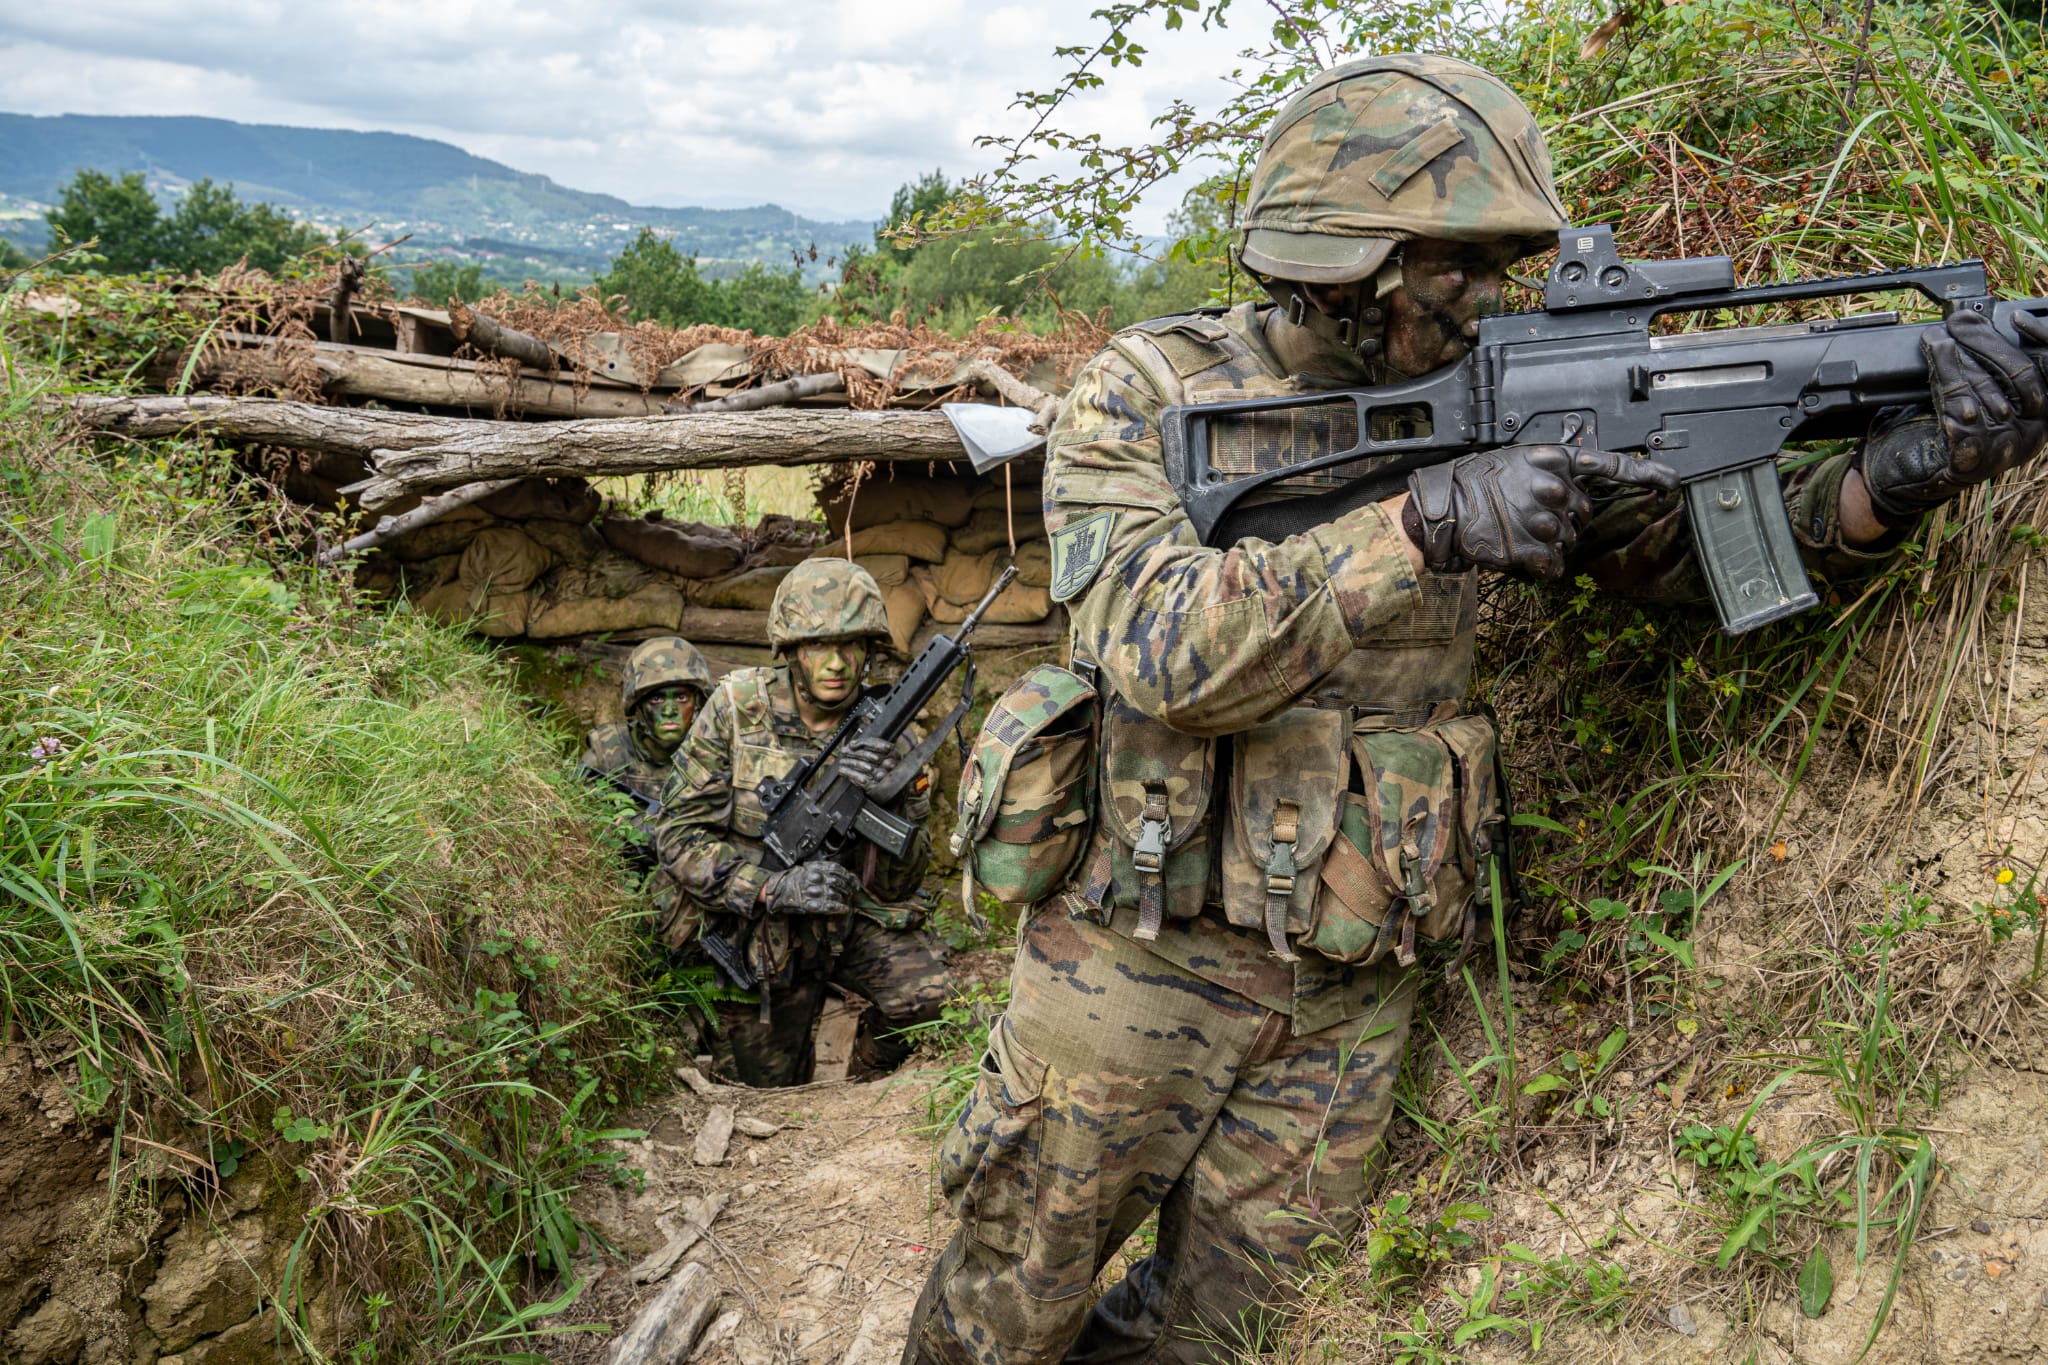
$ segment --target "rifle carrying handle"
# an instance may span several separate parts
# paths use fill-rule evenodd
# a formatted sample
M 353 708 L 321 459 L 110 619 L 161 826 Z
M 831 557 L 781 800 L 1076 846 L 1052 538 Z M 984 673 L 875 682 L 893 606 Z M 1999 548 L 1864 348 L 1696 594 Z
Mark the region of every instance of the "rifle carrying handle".
M 1804 571 L 1773 459 L 1693 479 L 1683 487 L 1696 552 L 1725 633 L 1738 635 L 1807 609 L 1819 601 Z

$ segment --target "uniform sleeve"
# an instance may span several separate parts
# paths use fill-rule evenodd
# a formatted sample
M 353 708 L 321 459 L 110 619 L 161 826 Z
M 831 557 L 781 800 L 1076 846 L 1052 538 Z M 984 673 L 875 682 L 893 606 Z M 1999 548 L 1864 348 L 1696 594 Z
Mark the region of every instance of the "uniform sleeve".
M 722 687 L 714 691 L 674 755 L 655 832 L 655 847 L 661 863 L 691 902 L 706 912 L 753 915 L 758 909 L 760 891 L 768 874 L 728 837 L 733 807 L 731 736 L 733 732 L 731 700 Z
M 1577 547 L 1569 573 L 1589 575 L 1602 590 L 1622 598 L 1673 603 L 1705 603 L 1712 599 L 1697 559 L 1681 494 L 1629 494 L 1604 503 Z M 1841 485 L 1850 468 L 1851 454 L 1844 453 L 1793 470 L 1782 477 L 1789 520 L 1807 573 L 1825 582 L 1844 583 L 1868 576 L 1893 556 L 1895 539 L 1867 547 L 1852 546 L 1843 539 L 1839 513 Z
M 1149 381 L 1113 349 L 1100 354 L 1082 373 L 1049 441 L 1045 516 L 1056 543 L 1056 569 L 1106 532 L 1106 550 L 1083 595 L 1069 602 L 1077 637 L 1125 698 L 1144 712 L 1183 732 L 1209 737 L 1244 730 L 1287 707 L 1348 656 L 1375 629 L 1421 601 L 1404 533 L 1374 504 L 1277 543 L 1249 540 L 1227 550 L 1202 547 L 1165 474 L 1157 419 L 1161 404 Z

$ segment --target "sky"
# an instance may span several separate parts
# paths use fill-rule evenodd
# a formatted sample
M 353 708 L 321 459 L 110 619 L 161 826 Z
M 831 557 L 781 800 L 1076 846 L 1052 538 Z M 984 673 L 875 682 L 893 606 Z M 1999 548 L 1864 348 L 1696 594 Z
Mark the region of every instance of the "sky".
M 1026 115 L 1009 107 L 1018 90 L 1047 88 L 1062 68 L 1053 47 L 1093 41 L 1103 30 L 1088 14 L 1104 0 L 786 0 L 776 5 L 666 0 L 608 0 L 603 5 L 512 0 L 99 0 L 0 0 L 0 109 L 20 113 L 201 115 L 241 121 L 408 133 L 438 139 L 577 189 L 607 192 L 639 204 L 728 207 L 773 202 L 813 217 L 878 218 L 897 186 L 937 167 L 955 178 L 993 164 L 977 135 L 1021 130 Z M 1079 105 L 1070 124 L 1133 141 L 1176 93 L 1211 107 L 1225 95 L 1234 53 L 1261 37 L 1253 28 L 1169 33 L 1155 23 L 1140 35 L 1152 56 Z M 1171 193 L 1152 196 L 1138 217 L 1140 230 L 1157 231 L 1173 207 Z M 1259 6 L 1240 0 L 1241 25 L 1257 25 Z

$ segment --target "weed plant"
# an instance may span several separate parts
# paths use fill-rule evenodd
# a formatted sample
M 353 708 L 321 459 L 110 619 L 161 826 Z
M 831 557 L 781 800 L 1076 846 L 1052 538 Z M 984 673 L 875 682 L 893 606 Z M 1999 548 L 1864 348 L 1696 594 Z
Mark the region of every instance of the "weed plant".
M 54 376 L 27 366 L 0 331 L 0 803 L 0 1035 L 62 1079 L 80 1116 L 114 1134 L 112 1181 L 203 1195 L 252 1164 L 303 1204 L 305 1219 L 282 1282 L 265 1287 L 299 1337 L 313 1297 L 341 1285 L 336 1311 L 359 1352 L 469 1358 L 509 1352 L 574 1291 L 574 1265 L 591 1247 L 568 1202 L 575 1185 L 613 1164 L 603 1118 L 661 1058 L 658 1034 L 632 996 L 635 935 L 596 806 L 532 723 L 489 654 L 459 634 L 403 612 L 357 609 L 344 584 L 251 555 L 262 514 L 237 502 L 218 452 L 176 441 L 89 455 L 38 404 Z

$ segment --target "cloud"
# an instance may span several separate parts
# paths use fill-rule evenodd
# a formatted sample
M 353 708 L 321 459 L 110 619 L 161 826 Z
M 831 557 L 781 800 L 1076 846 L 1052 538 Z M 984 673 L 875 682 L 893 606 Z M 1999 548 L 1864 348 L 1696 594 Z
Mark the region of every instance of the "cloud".
M 994 158 L 975 137 L 1020 129 L 1025 113 L 1010 107 L 1018 90 L 1050 86 L 1060 69 L 1052 47 L 1095 38 L 1094 0 L 989 5 L 960 0 L 789 0 L 773 8 L 669 0 L 615 0 L 602 7 L 466 0 L 103 0 L 67 7 L 0 1 L 0 105 L 20 113 L 182 114 L 311 126 L 400 131 L 439 139 L 569 185 L 644 203 L 773 202 L 843 217 L 878 214 L 898 185 L 937 166 L 956 176 L 987 168 Z M 1147 38 L 1153 57 L 1076 106 L 1089 125 L 1131 140 L 1174 93 L 1214 99 L 1240 38 L 1189 30 Z M 1162 221 L 1171 204 L 1156 204 L 1146 216 Z

